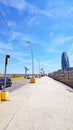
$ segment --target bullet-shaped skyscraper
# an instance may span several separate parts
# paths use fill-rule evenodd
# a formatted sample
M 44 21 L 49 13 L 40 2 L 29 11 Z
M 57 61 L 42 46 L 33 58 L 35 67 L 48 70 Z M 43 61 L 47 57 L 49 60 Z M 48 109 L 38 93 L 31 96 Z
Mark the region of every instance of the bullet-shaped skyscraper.
M 61 64 L 62 70 L 68 70 L 70 66 L 69 64 L 69 60 L 68 56 L 66 52 L 64 52 L 62 53 Z

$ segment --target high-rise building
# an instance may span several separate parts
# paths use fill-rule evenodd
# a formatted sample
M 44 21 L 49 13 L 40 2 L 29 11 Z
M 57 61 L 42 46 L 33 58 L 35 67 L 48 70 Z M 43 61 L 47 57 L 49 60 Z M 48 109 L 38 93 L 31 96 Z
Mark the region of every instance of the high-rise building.
M 69 64 L 69 60 L 68 56 L 66 52 L 63 52 L 62 55 L 61 62 L 61 66 L 63 70 L 68 70 L 70 66 Z

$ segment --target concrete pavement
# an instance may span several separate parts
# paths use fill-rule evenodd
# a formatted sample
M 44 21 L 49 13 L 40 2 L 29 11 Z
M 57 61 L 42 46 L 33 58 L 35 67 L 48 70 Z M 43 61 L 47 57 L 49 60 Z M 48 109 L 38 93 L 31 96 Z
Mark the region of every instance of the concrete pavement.
M 5 102 L 1 102 L 0 105 L 0 130 L 73 130 L 73 90 L 66 86 L 48 77 L 43 77 L 39 79 L 36 79 L 36 83 L 35 84 L 29 83 L 22 87 L 11 93 L 10 94 L 9 100 Z

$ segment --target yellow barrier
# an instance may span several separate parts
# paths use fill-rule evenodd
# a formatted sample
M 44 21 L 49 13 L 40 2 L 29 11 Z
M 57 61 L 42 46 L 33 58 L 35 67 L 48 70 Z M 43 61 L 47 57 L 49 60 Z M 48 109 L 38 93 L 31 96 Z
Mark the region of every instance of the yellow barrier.
M 0 75 L 0 78 L 4 76 L 2 75 Z
M 6 92 L 1 92 L 1 99 L 2 101 L 6 101 L 9 97 L 9 92 L 5 91 Z
M 1 101 L 1 91 L 0 93 L 0 103 Z
M 9 78 L 12 80 L 19 80 L 24 78 L 24 76 L 20 76 L 22 77 L 15 77 Z
M 30 83 L 35 83 L 35 78 L 31 78 L 30 81 Z

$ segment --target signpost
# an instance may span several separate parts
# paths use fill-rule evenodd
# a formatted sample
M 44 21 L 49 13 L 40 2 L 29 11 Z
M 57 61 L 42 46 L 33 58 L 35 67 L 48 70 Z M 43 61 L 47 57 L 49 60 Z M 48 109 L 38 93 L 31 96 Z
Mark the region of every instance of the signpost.
M 26 67 L 24 67 L 25 69 L 25 78 L 27 78 L 27 71 L 30 70 Z

